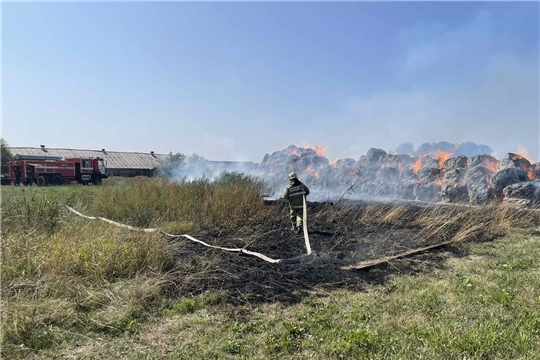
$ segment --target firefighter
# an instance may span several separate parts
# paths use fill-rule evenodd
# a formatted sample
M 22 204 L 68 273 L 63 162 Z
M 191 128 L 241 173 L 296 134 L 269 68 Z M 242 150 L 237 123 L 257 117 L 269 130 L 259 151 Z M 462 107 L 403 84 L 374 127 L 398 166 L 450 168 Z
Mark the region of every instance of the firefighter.
M 26 183 L 28 186 L 32 186 L 33 180 L 34 182 L 33 176 L 34 178 L 33 170 L 33 166 L 27 165 L 26 170 L 26 171 L 27 176 Z
M 291 229 L 297 233 L 299 233 L 302 226 L 303 220 L 303 196 L 309 195 L 309 191 L 308 187 L 301 182 L 295 172 L 291 172 L 288 177 L 289 177 L 290 183 L 287 187 L 284 194 L 284 199 L 289 201 L 290 213 L 290 217 L 292 225 Z
M 15 186 L 20 186 L 21 178 L 21 173 L 18 166 L 16 166 L 14 167 L 15 181 Z

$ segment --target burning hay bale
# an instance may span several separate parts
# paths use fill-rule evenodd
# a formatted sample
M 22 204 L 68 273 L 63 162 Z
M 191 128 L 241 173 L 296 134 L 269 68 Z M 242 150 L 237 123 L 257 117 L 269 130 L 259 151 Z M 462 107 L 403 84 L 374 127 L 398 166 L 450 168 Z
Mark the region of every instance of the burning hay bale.
M 540 201 L 536 201 L 538 182 L 528 183 L 535 179 L 540 179 L 540 163 L 533 164 L 520 154 L 508 153 L 500 161 L 492 156 L 485 154 L 469 156 L 451 156 L 457 151 L 453 148 L 447 152 L 438 150 L 416 156 L 401 154 L 392 154 L 378 148 L 372 148 L 356 160 L 351 158 L 339 159 L 330 162 L 324 155 L 324 147 L 307 148 L 291 145 L 284 149 L 266 154 L 254 172 L 250 174 L 262 178 L 269 183 L 274 198 L 279 198 L 288 181 L 288 173 L 295 171 L 311 189 L 311 199 L 316 201 L 338 199 L 346 193 L 352 194 L 361 199 L 373 198 L 378 199 L 398 199 L 434 202 L 485 204 L 495 200 L 508 199 L 532 200 L 529 203 L 540 207 Z
M 440 172 L 439 161 L 431 156 L 420 156 L 416 161 L 413 166 L 413 174 L 417 176 L 419 182 L 423 183 L 434 182 L 439 179 Z
M 441 185 L 431 182 L 426 183 L 416 183 L 414 187 L 414 194 L 417 200 L 430 202 L 437 198 L 441 190 Z
M 395 194 L 395 188 L 397 184 L 396 182 L 381 182 L 377 187 L 374 195 L 377 197 L 389 198 L 393 198 Z
M 398 167 L 384 166 L 383 166 L 377 170 L 375 174 L 376 181 L 379 182 L 396 182 L 400 180 L 401 173 L 400 172 Z
M 387 155 L 386 151 L 385 151 L 381 149 L 374 148 L 370 148 L 372 149 L 369 149 L 366 155 L 366 165 L 368 166 L 372 165 L 373 166 L 377 164 L 382 156 Z
M 486 204 L 494 199 L 493 190 L 491 187 L 491 183 L 489 179 L 491 173 L 489 169 L 482 164 L 479 164 L 470 168 L 465 175 L 464 180 L 467 188 L 467 192 L 469 196 L 469 202 L 475 205 Z
M 439 163 L 439 161 L 435 158 L 431 156 L 427 155 L 422 157 L 421 168 L 422 169 L 428 168 L 431 169 L 438 169 L 440 168 Z
M 515 203 L 526 206 L 534 206 L 540 204 L 540 182 L 536 181 L 528 181 L 526 182 L 517 183 L 506 187 L 503 191 L 504 197 L 504 201 L 509 202 Z
M 531 167 L 531 163 L 525 158 L 520 155 L 512 153 L 509 153 L 504 156 L 500 162 L 499 167 L 501 169 L 508 168 L 506 167 L 511 167 L 522 168 L 522 169 Z
M 478 165 L 484 165 L 489 172 L 493 173 L 497 172 L 499 165 L 500 161 L 493 157 L 489 155 L 474 155 L 468 158 L 467 162 L 467 166 L 468 168 L 472 168 Z
M 457 156 L 447 159 L 443 164 L 443 178 L 441 184 L 442 186 L 440 196 L 443 201 L 448 202 L 468 202 L 469 198 L 467 186 L 464 178 L 467 171 L 468 158 L 464 156 Z
M 330 163 L 330 165 L 334 166 L 339 169 L 350 169 L 352 170 L 356 164 L 356 162 L 354 159 L 350 158 L 347 158 L 343 159 L 339 159 L 334 162 L 335 163 Z
M 365 155 L 361 155 L 357 161 L 356 160 L 355 168 L 358 168 L 356 169 L 362 168 L 366 166 L 367 158 L 367 156 Z
M 437 182 L 439 179 L 441 174 L 441 170 L 437 167 L 422 167 L 418 174 L 418 178 L 420 182 L 428 183 L 429 182 Z
M 466 169 L 460 168 L 453 168 L 445 172 L 444 177 L 442 183 L 441 191 L 440 195 L 443 201 L 450 202 L 469 202 L 469 196 L 467 187 L 466 183 L 464 179 L 466 171 Z
M 401 179 L 407 178 L 413 175 L 412 166 L 414 158 L 407 155 L 386 154 L 379 158 L 378 167 L 377 177 L 382 180 L 385 180 L 397 182 Z
M 408 181 L 404 181 L 397 183 L 394 189 L 395 195 L 396 198 L 406 200 L 414 200 L 415 198 L 415 191 L 414 193 L 415 186 L 415 182 L 410 180 L 406 180 Z
M 540 166 L 531 165 L 529 161 L 520 155 L 509 153 L 500 161 L 490 155 L 458 156 L 450 157 L 451 153 L 438 152 L 434 154 L 417 157 L 400 154 L 390 154 L 381 149 L 372 148 L 358 159 L 336 160 L 331 163 L 312 151 L 289 147 L 285 151 L 293 151 L 300 155 L 294 155 L 293 162 L 290 157 L 287 164 L 295 163 L 295 171 L 305 173 L 306 179 L 317 186 L 328 190 L 337 185 L 342 186 L 355 182 L 359 196 L 374 198 L 396 198 L 409 200 L 455 202 L 478 204 L 484 204 L 494 200 L 508 197 L 503 191 L 506 187 L 538 177 L 534 170 L 540 170 Z M 523 193 L 532 196 L 529 192 Z M 313 182 L 318 178 L 318 183 Z
M 532 165 L 533 169 L 534 180 L 535 179 L 540 179 L 540 162 L 538 162 Z
M 526 172 L 523 169 L 514 167 L 506 167 L 494 174 L 491 180 L 493 190 L 496 196 L 499 196 L 503 194 L 503 190 L 508 186 L 522 182 L 528 181 L 529 179 Z
M 467 157 L 463 156 L 457 156 L 447 159 L 443 164 L 443 168 L 448 171 L 448 170 L 457 169 L 466 169 L 468 166 L 468 161 Z
M 505 198 L 533 199 L 540 195 L 540 186 L 533 185 L 533 182 L 520 182 L 522 183 L 517 183 L 506 187 L 503 191 Z
M 521 169 L 525 172 L 529 180 L 535 179 L 535 173 L 534 168 L 530 162 L 524 157 L 519 154 L 509 153 L 504 156 L 499 165 L 499 168 L 502 169 L 510 167 Z

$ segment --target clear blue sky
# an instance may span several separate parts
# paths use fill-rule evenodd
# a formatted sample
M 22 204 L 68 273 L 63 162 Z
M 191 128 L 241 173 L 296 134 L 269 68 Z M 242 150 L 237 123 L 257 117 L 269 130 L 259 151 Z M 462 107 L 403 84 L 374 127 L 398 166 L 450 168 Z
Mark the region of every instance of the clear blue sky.
M 260 161 L 265 153 L 303 142 L 328 146 L 328 157 L 357 157 L 373 146 L 391 150 L 403 142 L 471 141 L 490 145 L 500 155 L 524 145 L 539 161 L 539 3 L 438 2 L 378 3 L 278 3 L 4 3 L 2 8 L 3 104 L 2 134 L 12 146 L 39 146 L 139 151 L 197 153 L 211 159 Z

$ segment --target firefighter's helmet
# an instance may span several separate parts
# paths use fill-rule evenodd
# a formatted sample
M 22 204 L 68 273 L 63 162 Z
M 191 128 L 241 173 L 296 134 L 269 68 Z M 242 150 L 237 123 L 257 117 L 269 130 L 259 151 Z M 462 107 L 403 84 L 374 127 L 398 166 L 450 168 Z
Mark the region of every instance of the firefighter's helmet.
M 295 172 L 291 172 L 288 177 L 292 180 L 293 179 L 298 179 L 298 177 L 296 173 Z

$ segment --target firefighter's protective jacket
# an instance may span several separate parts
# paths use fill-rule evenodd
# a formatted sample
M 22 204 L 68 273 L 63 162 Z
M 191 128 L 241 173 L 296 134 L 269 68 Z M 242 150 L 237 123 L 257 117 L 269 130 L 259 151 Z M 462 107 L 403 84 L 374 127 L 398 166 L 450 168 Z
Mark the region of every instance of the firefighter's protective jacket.
M 303 184 L 302 182 L 295 178 L 287 187 L 284 194 L 284 199 L 290 202 L 289 203 L 291 208 L 303 208 L 303 195 L 309 195 L 309 191 L 308 187 Z

